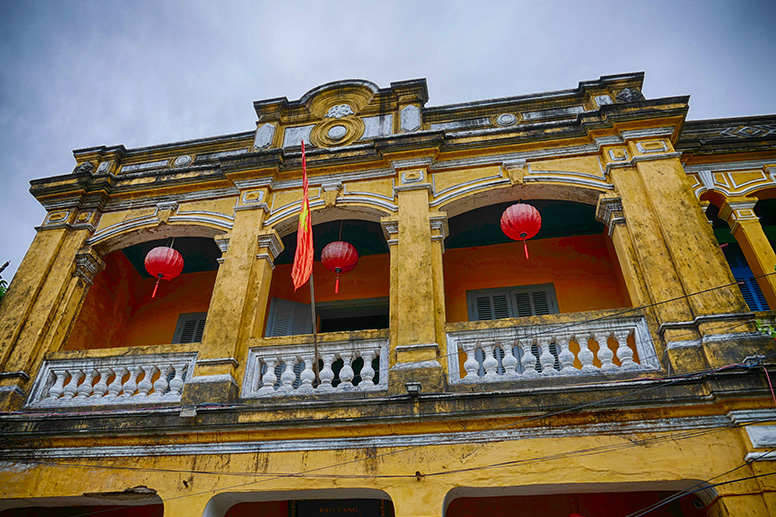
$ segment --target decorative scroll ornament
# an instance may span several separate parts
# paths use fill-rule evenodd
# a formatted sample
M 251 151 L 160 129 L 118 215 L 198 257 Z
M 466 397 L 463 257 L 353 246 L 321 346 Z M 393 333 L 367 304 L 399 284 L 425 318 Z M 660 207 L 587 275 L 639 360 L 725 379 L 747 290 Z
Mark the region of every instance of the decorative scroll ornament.
M 500 224 L 503 232 L 510 238 L 514 240 L 522 240 L 524 244 L 526 260 L 530 258 L 529 257 L 526 240 L 535 236 L 541 228 L 541 217 L 539 211 L 531 205 L 522 203 L 518 203 L 507 208 L 502 215 Z
M 354 112 L 350 105 L 346 104 L 339 104 L 331 107 L 326 113 L 325 118 L 333 118 L 338 119 L 348 115 L 353 115 Z

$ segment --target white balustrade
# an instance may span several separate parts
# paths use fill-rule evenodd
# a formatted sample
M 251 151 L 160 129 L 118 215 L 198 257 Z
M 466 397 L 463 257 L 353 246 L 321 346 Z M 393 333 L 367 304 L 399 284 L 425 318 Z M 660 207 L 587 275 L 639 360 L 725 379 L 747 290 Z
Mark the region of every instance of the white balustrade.
M 387 390 L 388 368 L 388 341 L 384 338 L 383 339 L 358 340 L 319 344 L 319 384 L 314 386 L 315 375 L 313 367 L 314 359 L 313 344 L 258 347 L 250 349 L 242 392 L 244 398 L 332 393 L 340 393 Z
M 587 323 L 574 323 L 525 327 L 487 329 L 451 332 L 447 334 L 450 382 L 454 384 L 501 382 L 535 378 L 581 376 L 659 370 L 659 363 L 644 317 L 620 317 Z M 460 363 L 463 358 L 463 377 Z
M 28 405 L 42 407 L 78 407 L 100 405 L 123 405 L 174 402 L 180 401 L 183 387 L 192 374 L 196 353 L 182 353 L 108 357 L 77 359 L 61 359 L 45 361 L 35 381 Z

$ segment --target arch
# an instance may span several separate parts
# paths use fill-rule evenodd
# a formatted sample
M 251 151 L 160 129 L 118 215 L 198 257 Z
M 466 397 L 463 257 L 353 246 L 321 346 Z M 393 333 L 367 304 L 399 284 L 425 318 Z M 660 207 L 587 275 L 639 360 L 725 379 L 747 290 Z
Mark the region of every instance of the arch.
M 351 205 L 346 208 L 341 206 L 337 206 L 327 207 L 321 202 L 318 207 L 311 206 L 312 221 L 313 225 L 338 220 L 354 219 L 379 223 L 381 218 L 392 214 L 387 210 L 382 207 L 368 206 L 357 206 Z M 285 214 L 282 218 L 276 219 L 268 223 L 266 227 L 274 229 L 282 238 L 296 231 L 298 227 L 299 213 L 298 208 Z
M 312 499 L 373 499 L 384 500 L 393 502 L 389 494 L 381 490 L 365 488 L 337 488 L 335 489 L 299 490 L 256 492 L 229 492 L 216 495 L 208 502 L 203 513 L 203 517 L 223 517 L 232 506 L 245 502 L 261 502 Z
M 159 224 L 158 220 L 154 218 L 152 222 L 143 222 L 138 224 L 128 221 L 107 227 L 94 235 L 86 242 L 102 256 L 123 248 L 148 241 L 176 237 L 198 237 L 213 238 L 217 235 L 222 234 L 231 229 L 231 225 L 216 225 L 199 222 L 183 221 L 172 221 L 168 224 Z
M 436 200 L 430 204 L 452 217 L 482 207 L 503 202 L 522 200 L 541 199 L 576 202 L 591 205 L 596 205 L 600 195 L 612 189 L 603 187 L 609 184 L 602 183 L 601 187 L 593 187 L 585 185 L 557 183 L 533 182 L 532 183 L 497 187 L 488 184 L 473 188 L 449 198 Z
M 685 479 L 674 481 L 626 482 L 618 483 L 578 483 L 512 486 L 502 487 L 485 487 L 463 486 L 451 489 L 443 498 L 442 515 L 447 517 L 450 504 L 456 499 L 466 497 L 479 498 L 521 496 L 541 496 L 571 494 L 611 493 L 673 491 L 693 490 L 694 496 L 700 498 L 705 507 L 709 505 L 720 495 L 708 482 L 700 480 Z

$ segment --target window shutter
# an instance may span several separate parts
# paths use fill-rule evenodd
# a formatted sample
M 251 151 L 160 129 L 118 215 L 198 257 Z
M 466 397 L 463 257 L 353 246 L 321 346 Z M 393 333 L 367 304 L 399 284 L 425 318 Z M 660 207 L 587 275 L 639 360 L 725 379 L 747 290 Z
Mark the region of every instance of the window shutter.
M 523 317 L 539 315 L 554 314 L 558 312 L 554 289 L 551 283 L 541 285 L 523 286 L 506 289 L 492 289 L 469 291 L 467 295 L 469 306 L 469 321 L 479 321 L 515 317 Z
M 739 287 L 744 298 L 751 311 L 765 311 L 770 309 L 756 280 L 753 279 L 753 273 L 749 266 L 741 249 L 737 243 L 729 243 L 724 250 L 724 254 L 735 279 L 739 283 Z
M 309 305 L 277 298 L 272 298 L 270 306 L 269 314 L 265 336 L 269 337 L 293 335 L 306 334 L 312 333 L 312 321 L 311 310 Z
M 206 321 L 207 312 L 201 313 L 186 313 L 180 315 L 177 323 L 172 342 L 173 344 L 186 343 L 196 343 L 201 342 Z

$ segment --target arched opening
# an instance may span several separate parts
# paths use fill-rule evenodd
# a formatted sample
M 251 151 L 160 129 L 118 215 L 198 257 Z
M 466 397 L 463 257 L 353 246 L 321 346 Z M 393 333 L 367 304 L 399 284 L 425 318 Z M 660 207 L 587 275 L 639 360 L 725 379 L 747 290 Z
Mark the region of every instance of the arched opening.
M 720 208 L 716 205 L 721 203 L 717 198 L 709 197 L 711 202 L 706 211 L 706 216 L 711 222 L 714 234 L 722 250 L 733 275 L 748 306 L 751 311 L 768 311 L 769 307 L 761 288 L 739 244 L 730 230 L 729 224 L 719 217 Z M 763 213 L 761 220 L 764 229 L 769 228 L 767 235 L 773 247 L 776 236 L 776 200 L 760 200 L 755 207 L 755 213 Z
M 714 502 L 719 494 L 704 481 L 683 480 L 670 482 L 614 483 L 496 487 L 458 487 L 447 493 L 443 505 L 443 516 L 448 517 L 459 517 L 471 515 L 487 515 L 491 517 L 529 517 L 562 516 L 577 517 L 641 515 L 660 517 L 704 517 L 708 506 Z
M 389 306 L 390 260 L 386 241 L 379 223 L 360 219 L 340 219 L 317 223 L 313 225 L 314 259 L 313 272 L 316 308 L 316 327 L 318 332 L 338 332 L 388 328 Z M 296 249 L 297 231 L 283 236 L 284 251 L 276 258 L 270 293 L 270 298 L 264 335 L 270 337 L 311 333 L 313 325 L 310 306 L 311 296 L 309 284 L 294 291 L 291 275 L 292 266 Z M 359 256 L 358 265 L 351 271 L 340 275 L 339 292 L 335 293 L 336 273 L 325 268 L 321 262 L 321 252 L 326 245 L 335 241 L 345 241 L 354 246 Z
M 529 259 L 524 256 L 523 243 L 511 240 L 500 229 L 500 218 L 505 209 L 516 201 L 503 202 L 479 207 L 449 218 L 449 235 L 445 241 L 444 268 L 446 312 L 449 323 L 630 307 L 630 302 L 613 247 L 604 225 L 595 219 L 595 206 L 578 202 L 543 199 L 525 201 L 537 208 L 542 216 L 542 227 L 538 234 L 528 241 Z
M 70 350 L 129 347 L 200 341 L 216 277 L 220 250 L 211 237 L 175 237 L 135 243 L 112 251 L 103 257 L 105 269 L 96 275 L 64 348 Z M 148 252 L 158 246 L 171 246 L 182 255 L 184 262 L 183 272 L 171 281 L 161 280 L 156 296 L 152 297 L 156 280 L 144 268 L 144 259 Z
M 370 489 L 327 489 L 257 493 L 225 493 L 213 497 L 205 509 L 204 517 L 244 517 L 260 515 L 264 517 L 285 517 L 289 516 L 308 517 L 324 515 L 360 515 L 364 517 L 391 517 L 395 515 L 393 504 L 388 494 L 380 490 Z
M 162 517 L 164 513 L 163 503 L 153 490 L 148 490 L 144 486 L 119 492 L 96 494 L 87 494 L 77 497 L 48 497 L 17 499 L 10 499 L 0 502 L 0 517 L 75 517 L 87 515 L 103 515 L 107 517 Z M 146 490 L 151 493 L 142 492 L 138 489 Z

